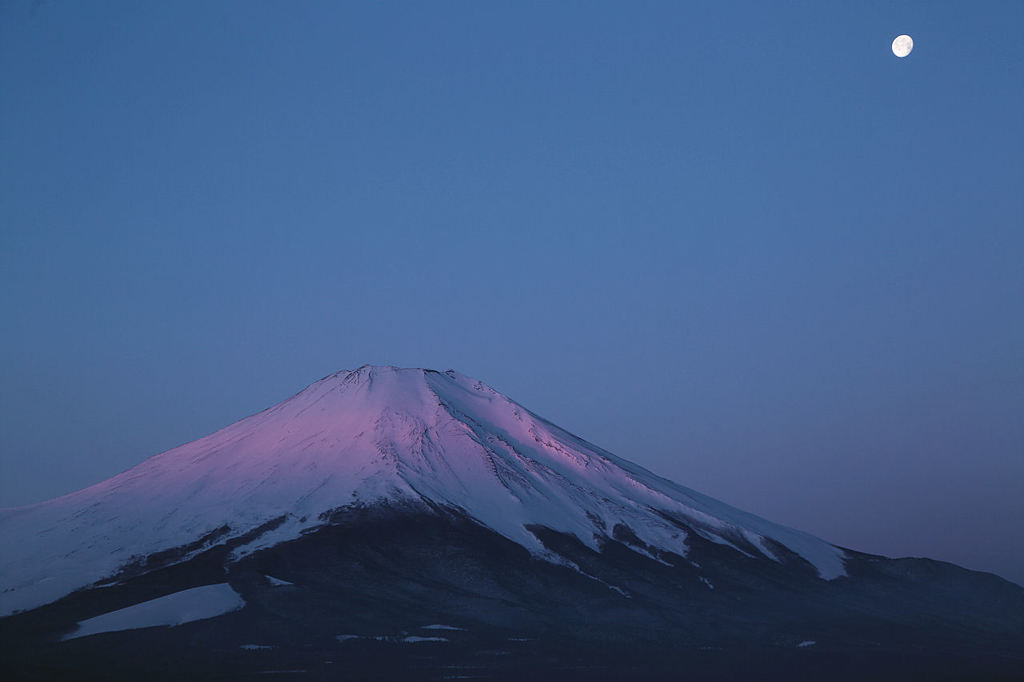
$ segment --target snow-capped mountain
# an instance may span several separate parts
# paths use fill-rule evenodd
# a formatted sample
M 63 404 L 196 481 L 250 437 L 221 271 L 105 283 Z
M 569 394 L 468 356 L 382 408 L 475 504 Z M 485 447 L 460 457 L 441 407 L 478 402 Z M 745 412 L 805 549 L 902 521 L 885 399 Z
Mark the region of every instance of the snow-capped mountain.
M 109 480 L 49 502 L 0 512 L 0 546 L 7 548 L 0 560 L 0 615 L 30 609 L 109 578 L 141 558 L 185 547 L 178 560 L 233 539 L 247 538 L 233 549 L 236 557 L 295 538 L 320 525 L 338 509 L 384 501 L 420 501 L 463 511 L 477 522 L 528 549 L 535 556 L 563 564 L 572 563 L 548 549 L 529 528 L 539 526 L 571 534 L 595 550 L 616 527 L 627 527 L 636 538 L 630 545 L 635 551 L 656 557 L 664 551 L 686 556 L 691 533 L 766 561 L 782 561 L 786 550 L 810 563 L 824 580 L 844 576 L 844 551 L 805 533 L 773 524 L 674 483 L 573 436 L 482 383 L 455 372 L 367 366 L 330 375 L 279 404 L 200 439 L 151 458 Z
M 693 680 L 767 679 L 1019 679 L 1024 673 L 1024 589 L 997 577 L 926 559 L 888 559 L 838 547 L 802 532 L 774 524 L 674 483 L 579 439 L 490 388 L 457 372 L 368 366 L 327 376 L 284 402 L 193 442 L 160 454 L 109 480 L 49 502 L 0 511 L 0 679 L 262 679 L 267 672 L 299 679 L 446 679 L 454 677 L 570 680 L 677 679 L 681 669 Z

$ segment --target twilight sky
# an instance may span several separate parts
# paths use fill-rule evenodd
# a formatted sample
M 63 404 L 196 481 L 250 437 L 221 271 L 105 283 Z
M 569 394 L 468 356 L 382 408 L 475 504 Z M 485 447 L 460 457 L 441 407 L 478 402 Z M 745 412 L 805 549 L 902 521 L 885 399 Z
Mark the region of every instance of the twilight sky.
M 331 371 L 369 363 L 456 369 L 486 382 L 569 430 L 685 485 L 841 545 L 894 556 L 931 556 L 1024 582 L 1024 41 L 1024 2 L 1001 2 L 306 2 L 8 2 L 0 13 L 0 506 L 24 505 L 73 491 L 277 402 Z M 889 45 L 900 32 L 914 37 L 914 53 L 897 60 Z

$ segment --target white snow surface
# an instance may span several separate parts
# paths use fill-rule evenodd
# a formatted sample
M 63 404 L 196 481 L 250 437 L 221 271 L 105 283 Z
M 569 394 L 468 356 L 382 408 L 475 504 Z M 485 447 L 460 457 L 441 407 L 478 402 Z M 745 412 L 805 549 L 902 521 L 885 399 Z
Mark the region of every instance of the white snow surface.
M 159 626 L 173 626 L 214 617 L 240 609 L 245 605 L 244 599 L 226 583 L 198 587 L 177 592 L 88 619 L 79 623 L 78 629 L 62 638 L 68 640 L 102 633 Z M 255 645 L 246 645 L 242 648 L 251 647 Z
M 813 536 L 766 521 L 670 481 L 588 443 L 540 417 L 482 383 L 455 372 L 366 366 L 326 376 L 287 400 L 203 438 L 152 457 L 117 476 L 80 491 L 39 504 L 0 511 L 0 616 L 50 603 L 71 592 L 109 578 L 135 559 L 195 542 L 225 526 L 229 529 L 190 551 L 192 555 L 282 517 L 280 525 L 234 551 L 237 557 L 299 536 L 302 531 L 325 523 L 321 515 L 340 508 L 382 502 L 427 502 L 461 509 L 480 523 L 546 559 L 561 564 L 526 527 L 534 524 L 573 534 L 595 550 L 618 523 L 625 524 L 647 547 L 637 551 L 669 551 L 686 556 L 687 534 L 664 518 L 667 513 L 693 528 L 701 537 L 778 562 L 765 540 L 774 540 L 810 562 L 825 580 L 845 575 L 843 551 Z

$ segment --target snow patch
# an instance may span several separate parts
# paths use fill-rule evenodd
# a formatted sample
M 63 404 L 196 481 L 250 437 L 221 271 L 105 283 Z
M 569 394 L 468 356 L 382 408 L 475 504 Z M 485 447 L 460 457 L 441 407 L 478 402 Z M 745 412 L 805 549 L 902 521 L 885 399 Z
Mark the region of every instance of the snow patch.
M 264 575 L 264 577 L 270 584 L 270 585 L 275 587 L 280 586 L 293 586 L 294 583 L 284 580 L 279 579 L 269 575 Z
M 174 593 L 91 618 L 78 623 L 78 628 L 61 639 L 68 640 L 102 633 L 160 626 L 175 626 L 190 622 L 216 617 L 243 608 L 246 602 L 227 582 L 194 588 Z
M 449 639 L 442 637 L 433 637 L 411 636 L 407 636 L 400 641 L 407 643 L 436 642 L 449 642 Z
M 430 625 L 421 626 L 420 629 L 427 630 L 445 630 L 460 631 L 464 631 L 467 629 L 465 628 L 448 625 L 440 624 L 432 624 Z
M 816 644 L 816 641 L 812 640 L 806 640 L 801 642 L 796 646 L 799 648 L 804 648 L 812 646 Z
M 624 543 L 628 548 L 637 553 L 668 567 L 675 567 L 675 565 L 663 559 L 649 551 L 641 547 L 634 545 L 635 544 Z
M 270 650 L 276 648 L 272 645 L 248 644 L 243 644 L 239 648 L 249 651 L 253 651 Z
M 559 556 L 557 563 L 572 570 L 589 579 L 593 580 L 618 593 L 625 598 L 631 598 L 631 595 L 623 589 L 615 585 L 609 583 L 602 579 L 588 573 L 581 568 L 574 562 Z

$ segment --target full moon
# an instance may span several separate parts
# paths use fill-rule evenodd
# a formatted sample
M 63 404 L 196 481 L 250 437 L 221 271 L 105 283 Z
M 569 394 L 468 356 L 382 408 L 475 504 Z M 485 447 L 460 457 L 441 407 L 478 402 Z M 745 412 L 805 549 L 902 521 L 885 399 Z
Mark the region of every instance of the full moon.
M 908 35 L 903 34 L 898 36 L 893 40 L 892 47 L 893 53 L 898 57 L 903 58 L 909 55 L 913 48 L 913 39 Z

